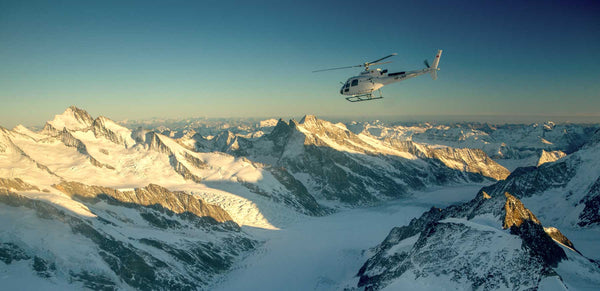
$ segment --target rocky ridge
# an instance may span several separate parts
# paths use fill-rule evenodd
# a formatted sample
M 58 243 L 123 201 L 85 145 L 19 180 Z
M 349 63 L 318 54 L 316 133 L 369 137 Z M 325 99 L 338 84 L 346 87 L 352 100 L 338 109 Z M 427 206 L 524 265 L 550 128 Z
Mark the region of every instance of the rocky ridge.
M 44 287 L 85 288 L 109 290 L 128 289 L 207 289 L 215 277 L 228 270 L 239 255 L 253 249 L 258 243 L 239 230 L 224 211 L 215 205 L 209 205 L 186 194 L 174 193 L 156 185 L 152 185 L 129 192 L 122 192 L 114 189 L 69 182 L 55 186 L 86 206 L 92 216 L 83 216 L 53 202 L 16 193 L 0 187 L 0 208 L 3 214 L 1 218 L 2 222 L 14 225 L 27 225 L 26 230 L 17 227 L 11 231 L 0 233 L 0 258 L 5 264 L 4 271 L 26 264 L 36 276 L 46 279 Z M 14 184 L 30 190 L 32 186 L 16 180 L 6 181 L 14 189 Z M 41 238 L 30 238 L 37 233 Z M 61 239 L 52 239 L 58 235 Z
M 561 248 L 545 230 L 533 213 L 523 205 L 520 200 L 509 194 L 486 198 L 482 190 L 475 199 L 462 205 L 453 206 L 443 209 L 433 208 L 405 226 L 394 228 L 382 243 L 373 249 L 370 257 L 358 272 L 360 278 L 358 286 L 367 290 L 378 290 L 398 280 L 409 278 L 416 280 L 424 280 L 430 276 L 443 277 L 454 283 L 474 289 L 487 290 L 506 288 L 511 289 L 523 289 L 536 288 L 546 277 L 555 277 L 562 281 L 555 269 L 561 261 L 581 254 L 574 252 L 568 255 L 564 252 L 571 250 Z M 600 274 L 598 266 L 587 260 L 582 260 L 583 268 L 592 270 L 596 277 Z
M 247 153 L 250 159 L 272 164 L 285 168 L 306 185 L 310 192 L 320 198 L 339 201 L 346 204 L 355 205 L 366 204 L 383 199 L 398 198 L 416 189 L 423 189 L 431 185 L 502 179 L 509 175 L 507 170 L 490 159 L 481 150 L 457 149 L 431 149 L 426 146 L 410 142 L 402 143 L 386 143 L 364 136 L 357 135 L 348 130 L 343 124 L 335 124 L 307 115 L 300 122 L 279 120 L 273 131 L 239 149 Z

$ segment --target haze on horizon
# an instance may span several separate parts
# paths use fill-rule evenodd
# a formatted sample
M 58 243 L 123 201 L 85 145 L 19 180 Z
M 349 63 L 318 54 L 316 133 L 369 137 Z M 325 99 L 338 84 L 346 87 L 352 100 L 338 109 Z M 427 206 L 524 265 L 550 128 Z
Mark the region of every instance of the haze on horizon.
M 600 122 L 600 62 L 595 55 L 600 49 L 599 28 L 600 4 L 594 1 L 552 1 L 454 2 L 422 1 L 414 3 L 378 2 L 376 6 L 365 2 L 268 1 L 259 3 L 174 1 L 168 3 L 137 1 L 120 2 L 116 1 L 38 1 L 28 2 L 0 1 L 0 126 L 10 128 L 16 125 L 40 126 L 72 104 L 84 109 L 94 116 L 103 115 L 115 120 L 131 119 L 201 117 L 286 117 L 312 114 L 326 118 L 337 118 L 454 121 L 524 122 L 543 121 Z M 311 74 L 314 69 L 358 64 L 397 51 L 392 63 L 383 66 L 391 71 L 420 69 L 424 59 L 431 59 L 438 48 L 444 50 L 437 82 L 426 76 L 383 87 L 385 99 L 355 104 L 346 102 L 338 92 L 339 82 L 359 73 L 359 68 Z

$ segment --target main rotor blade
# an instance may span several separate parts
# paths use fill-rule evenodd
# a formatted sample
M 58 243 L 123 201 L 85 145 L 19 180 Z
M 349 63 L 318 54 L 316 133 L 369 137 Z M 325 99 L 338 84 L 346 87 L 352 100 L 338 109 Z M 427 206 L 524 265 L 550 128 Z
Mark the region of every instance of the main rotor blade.
M 317 72 L 333 70 L 344 69 L 357 67 L 361 67 L 364 65 L 355 65 L 353 66 L 349 66 L 333 68 L 317 70 L 311 72 Z
M 393 56 L 397 55 L 397 53 L 392 53 L 394 54 L 391 54 L 382 58 L 376 60 L 368 63 L 369 65 L 373 65 L 371 64 L 376 63 L 383 60 Z
M 370 66 L 374 66 L 383 64 L 392 63 L 392 61 L 387 61 L 387 62 L 371 63 L 367 64 Z

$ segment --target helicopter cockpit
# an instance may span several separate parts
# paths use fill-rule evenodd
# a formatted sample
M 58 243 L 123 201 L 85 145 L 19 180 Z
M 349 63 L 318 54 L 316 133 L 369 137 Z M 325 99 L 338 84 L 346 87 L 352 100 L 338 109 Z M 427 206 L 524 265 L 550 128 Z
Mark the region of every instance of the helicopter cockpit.
M 342 87 L 340 90 L 340 94 L 344 95 L 344 93 L 349 92 L 350 88 L 350 87 L 357 86 L 359 81 L 357 78 L 352 78 L 348 80 L 347 81 Z

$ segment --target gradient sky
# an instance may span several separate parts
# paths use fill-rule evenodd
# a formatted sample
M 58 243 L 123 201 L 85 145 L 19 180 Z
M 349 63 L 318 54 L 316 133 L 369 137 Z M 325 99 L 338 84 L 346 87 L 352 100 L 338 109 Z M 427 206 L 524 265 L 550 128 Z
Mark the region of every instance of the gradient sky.
M 0 126 L 11 128 L 20 123 L 29 126 L 40 126 L 70 105 L 81 107 L 94 116 L 103 115 L 116 120 L 158 117 L 287 117 L 308 114 L 380 119 L 390 118 L 451 116 L 468 120 L 472 118 L 512 121 L 530 118 L 571 118 L 600 122 L 600 5 L 598 1 L 211 1 L 0 1 Z M 427 75 L 384 87 L 384 100 L 349 104 L 339 93 L 339 82 L 357 74 L 360 69 L 310 73 L 317 69 L 358 64 L 397 52 L 394 62 L 384 66 L 391 71 L 421 69 L 424 58 L 431 60 L 437 49 L 443 49 L 438 80 L 434 81 Z

